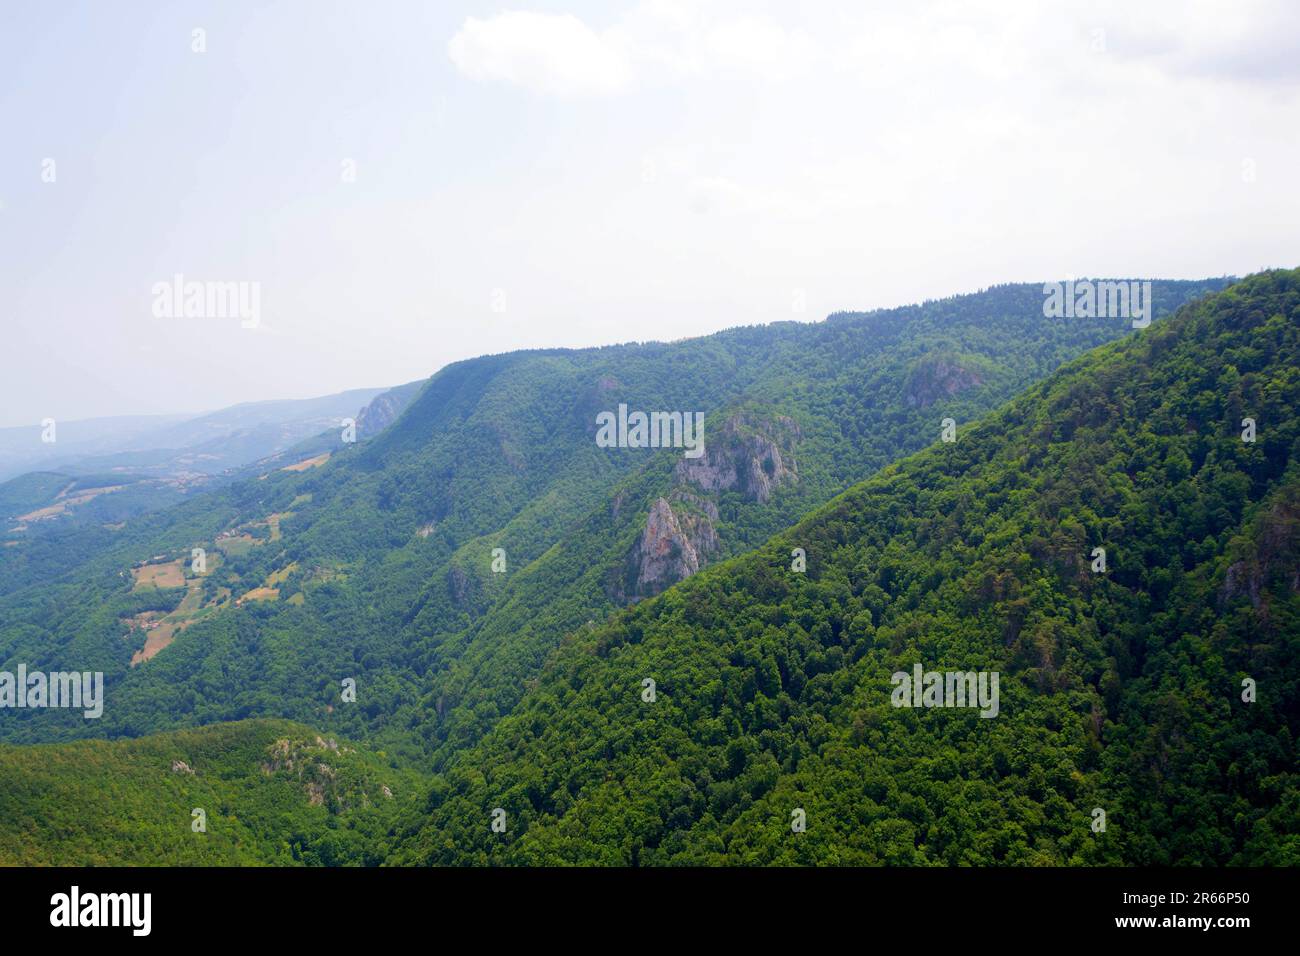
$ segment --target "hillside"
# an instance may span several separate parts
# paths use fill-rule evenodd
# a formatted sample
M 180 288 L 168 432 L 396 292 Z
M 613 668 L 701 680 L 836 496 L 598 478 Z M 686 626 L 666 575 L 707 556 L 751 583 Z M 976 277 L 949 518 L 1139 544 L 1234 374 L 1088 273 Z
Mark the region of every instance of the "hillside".
M 137 432 L 124 433 L 113 427 L 117 419 L 89 420 L 59 426 L 57 447 L 63 448 L 70 430 L 73 449 L 128 443 L 133 450 L 99 455 L 64 455 L 58 460 L 63 470 L 27 472 L 0 484 L 0 595 L 32 583 L 53 580 L 82 562 L 87 555 L 120 543 L 122 529 L 142 516 L 169 508 L 189 497 L 211 491 L 242 478 L 257 477 L 282 467 L 307 468 L 343 446 L 341 421 L 354 416 L 357 440 L 376 436 L 408 405 L 424 382 L 415 382 L 387 390 L 355 390 L 317 399 L 248 403 L 164 427 L 156 424 Z M 6 429 L 0 436 L 0 472 L 20 441 L 24 450 L 40 443 L 37 429 Z M 101 426 L 105 437 L 94 438 Z
M 26 747 L 0 745 L 0 865 L 372 865 L 382 859 L 386 832 L 397 812 L 416 793 L 416 779 L 347 744 L 284 721 L 247 721 L 126 741 L 86 741 L 62 745 Z M 203 832 L 196 832 L 195 808 L 204 810 Z
M 715 565 L 564 643 L 519 702 L 477 745 L 457 753 L 405 830 L 395 863 L 810 864 L 1300 864 L 1300 783 L 1295 746 L 1300 716 L 1300 270 L 1256 275 L 1139 334 L 1094 350 L 980 421 L 858 484 L 752 553 Z M 891 674 L 925 670 L 1000 673 L 1000 710 L 992 720 L 971 709 L 895 707 Z M 505 833 L 488 827 L 495 808 L 505 810 Z M 1242 441 L 1244 418 L 1257 421 L 1257 440 Z M 806 573 L 791 569 L 794 549 L 806 551 Z M 791 831 L 796 810 L 804 813 L 807 832 Z M 1107 568 L 1094 571 L 1098 547 L 1106 550 Z M 1254 681 L 1256 699 L 1243 700 L 1245 680 Z
M 277 467 L 96 536 L 78 553 L 69 540 L 44 563 L 28 561 L 0 605 L 0 664 L 103 670 L 110 704 L 96 723 L 58 712 L 10 712 L 0 722 L 0 737 L 15 742 L 45 742 L 88 735 L 118 737 L 251 717 L 280 716 L 376 746 L 418 766 L 432 753 L 438 766 L 491 728 L 566 635 L 717 561 L 745 551 L 888 462 L 931 443 L 946 416 L 967 424 L 1074 356 L 1130 332 L 1126 321 L 1046 319 L 1041 286 L 1016 285 L 895 310 L 833 316 L 826 322 L 743 328 L 678 343 L 513 353 L 457 363 L 436 374 L 397 419 L 377 436 L 295 465 Z M 595 416 L 622 403 L 635 409 L 697 411 L 705 416 L 706 454 L 693 462 L 676 449 L 601 448 L 595 441 Z M 1157 315 L 1223 283 L 1157 282 Z M 345 677 L 359 684 L 357 705 L 339 706 L 339 687 Z M 208 554 L 204 573 L 190 568 L 194 547 Z M 74 570 L 58 564 L 71 551 L 83 555 Z M 504 551 L 504 572 L 492 571 L 494 548 Z

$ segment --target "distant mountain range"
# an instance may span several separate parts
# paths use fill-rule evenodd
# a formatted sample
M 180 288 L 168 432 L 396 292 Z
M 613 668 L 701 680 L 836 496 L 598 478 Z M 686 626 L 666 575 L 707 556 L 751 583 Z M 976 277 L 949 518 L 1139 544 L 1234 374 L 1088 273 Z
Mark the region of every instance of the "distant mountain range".
M 248 467 L 277 467 L 285 462 L 305 460 L 342 444 L 342 422 L 351 419 L 359 436 L 377 434 L 406 406 L 423 381 L 391 389 L 358 389 L 318 398 L 247 403 L 193 417 L 157 416 L 94 419 L 56 423 L 55 442 L 43 443 L 41 426 L 0 429 L 0 478 L 9 477 L 0 484 L 0 531 L 41 533 L 87 522 L 114 524 L 148 511 L 170 506 L 188 495 L 236 478 Z
M 188 478 L 214 475 L 275 453 L 328 428 L 338 427 L 340 419 L 357 416 L 365 406 L 389 389 L 357 389 L 312 399 L 249 402 L 194 416 L 133 416 L 56 422 L 55 443 L 43 443 L 41 425 L 0 428 L 0 481 L 36 470 L 82 475 L 120 473 L 157 477 Z

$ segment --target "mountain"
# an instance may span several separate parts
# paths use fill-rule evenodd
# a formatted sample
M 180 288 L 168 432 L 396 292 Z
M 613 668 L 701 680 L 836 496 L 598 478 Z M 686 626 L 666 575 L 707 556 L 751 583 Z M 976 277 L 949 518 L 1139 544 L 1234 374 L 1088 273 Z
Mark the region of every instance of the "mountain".
M 331 454 L 350 441 L 364 441 L 377 436 L 395 421 L 420 392 L 427 380 L 422 379 L 383 391 L 358 411 L 353 419 L 353 433 L 344 439 L 344 429 L 333 427 L 304 439 L 233 472 L 237 477 L 261 476 L 267 469 L 286 466 L 299 468 L 312 467 L 324 461 L 320 456 Z
M 391 862 L 454 864 L 976 864 L 1294 865 L 1300 862 L 1300 455 L 1300 271 L 1258 274 L 1139 333 L 1091 351 L 999 409 L 849 489 L 751 553 L 712 565 L 590 630 L 575 632 L 550 656 L 516 706 L 475 744 L 456 753 L 408 820 Z M 949 706 L 919 707 L 904 683 L 918 668 L 1001 679 L 997 710 Z M 504 833 L 488 826 L 499 807 Z
M 144 416 L 57 422 L 53 442 L 43 442 L 41 425 L 0 429 L 0 480 L 36 470 L 78 475 L 113 473 L 192 481 L 265 458 L 328 429 L 338 429 L 341 419 L 358 416 L 364 407 L 390 390 L 373 388 L 352 390 L 316 398 L 245 403 L 197 416 Z M 385 401 L 390 406 L 413 388 L 409 384 Z
M 0 480 L 54 465 L 62 458 L 88 457 L 113 453 L 141 442 L 148 442 L 147 436 L 184 421 L 190 416 L 173 414 L 165 415 L 119 416 L 57 423 L 54 443 L 41 442 L 43 427 L 38 424 L 0 428 Z
M 701 339 L 589 349 L 519 352 L 456 363 L 434 375 L 397 419 L 378 435 L 308 460 L 258 473 L 175 506 L 48 551 L 0 550 L 0 666 L 104 671 L 110 704 L 99 722 L 56 711 L 10 711 L 0 722 L 4 740 L 39 743 L 82 736 L 131 737 L 162 730 L 254 717 L 283 717 L 384 749 L 408 764 L 441 766 L 507 715 L 549 654 L 566 636 L 715 562 L 755 547 L 806 512 L 898 457 L 932 442 L 948 416 L 965 425 L 1076 355 L 1132 331 L 1124 319 L 1047 319 L 1041 285 L 1015 285 L 894 310 L 833 316 L 825 322 L 735 329 Z M 597 445 L 598 417 L 621 406 L 705 416 L 702 455 L 689 459 L 684 449 L 608 448 Z M 1224 283 L 1212 281 L 1156 283 L 1158 315 Z M 343 679 L 357 680 L 358 702 L 341 706 L 338 690 Z M 83 556 L 75 569 L 58 564 L 70 550 Z M 192 569 L 195 548 L 205 551 L 205 571 Z
M 423 379 L 393 388 L 381 393 L 362 409 L 356 420 L 358 434 L 364 437 L 376 436 L 394 422 L 414 399 L 426 381 Z

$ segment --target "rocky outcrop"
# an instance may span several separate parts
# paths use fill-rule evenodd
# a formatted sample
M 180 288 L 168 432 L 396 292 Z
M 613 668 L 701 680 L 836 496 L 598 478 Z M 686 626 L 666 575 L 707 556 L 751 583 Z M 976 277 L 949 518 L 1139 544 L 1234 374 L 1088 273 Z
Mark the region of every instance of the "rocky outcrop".
M 798 474 L 792 448 L 802 433 L 793 419 L 783 416 L 766 419 L 741 413 L 728 418 L 716 436 L 705 435 L 705 453 L 697 459 L 683 458 L 676 466 L 677 480 L 707 492 L 737 491 L 755 502 L 766 503 L 776 488 L 787 482 L 797 480 Z
M 696 553 L 702 567 L 707 556 L 719 548 L 719 540 L 716 527 L 719 516 L 717 505 L 712 501 L 679 489 L 672 496 L 672 509 L 687 540 Z
M 364 439 L 373 437 L 386 428 L 400 415 L 415 397 L 426 381 L 422 380 L 391 389 L 378 395 L 358 413 L 356 420 L 357 439 Z
M 1300 489 L 1290 488 L 1257 518 L 1250 529 L 1248 543 L 1239 547 L 1238 556 L 1226 569 L 1219 600 L 1224 604 L 1239 596 L 1246 596 L 1255 610 L 1267 614 L 1269 593 L 1300 592 Z
M 447 580 L 450 598 L 456 607 L 464 608 L 476 602 L 479 591 L 479 582 L 462 568 L 453 565 L 447 572 Z
M 331 812 L 340 812 L 356 805 L 370 805 L 371 799 L 365 788 L 374 784 L 349 783 L 345 786 L 341 784 L 338 771 L 321 758 L 331 754 L 354 752 L 349 748 L 341 748 L 333 738 L 327 739 L 317 736 L 314 743 L 299 739 L 280 738 L 268 747 L 260 767 L 262 774 L 269 776 L 281 775 L 295 780 L 300 784 L 309 804 L 315 806 L 329 805 Z
M 1262 593 L 1263 575 L 1256 561 L 1236 561 L 1228 567 L 1221 593 L 1221 602 L 1226 603 L 1241 595 L 1247 595 L 1254 609 L 1259 610 L 1262 604 Z
M 631 558 L 636 568 L 635 591 L 638 595 L 654 594 L 696 572 L 700 566 L 698 553 L 686 536 L 671 507 L 664 498 L 658 498 L 651 507 L 645 529 L 634 547 Z
M 715 434 L 705 436 L 704 452 L 698 459 L 681 458 L 673 468 L 674 489 L 653 501 L 644 525 L 607 590 L 620 604 L 652 596 L 696 573 L 720 547 L 717 525 L 719 518 L 718 506 L 710 495 L 733 490 L 758 503 L 766 503 L 778 487 L 799 477 L 793 451 L 801 433 L 796 421 L 784 416 L 763 417 L 752 412 L 740 412 L 727 419 Z M 610 502 L 611 517 L 617 519 L 628 506 L 622 492 Z
M 922 408 L 944 399 L 949 399 L 968 389 L 982 384 L 983 379 L 977 371 L 967 367 L 951 356 L 943 356 L 924 359 L 914 367 L 904 388 L 904 400 L 909 407 Z
M 707 554 L 717 549 L 718 541 L 715 525 L 718 515 L 716 507 L 712 502 L 687 494 L 677 496 L 678 505 L 676 509 L 662 496 L 652 504 L 643 530 L 627 556 L 625 580 L 617 590 L 616 598 L 625 601 L 654 595 L 697 572 Z

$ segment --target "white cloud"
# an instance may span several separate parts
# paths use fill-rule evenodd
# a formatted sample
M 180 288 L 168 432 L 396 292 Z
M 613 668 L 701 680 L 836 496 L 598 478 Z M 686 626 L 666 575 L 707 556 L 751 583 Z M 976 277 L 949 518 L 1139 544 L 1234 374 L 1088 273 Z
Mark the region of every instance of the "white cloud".
M 717 23 L 707 33 L 707 49 L 710 57 L 722 65 L 780 79 L 793 74 L 812 62 L 815 54 L 814 42 L 804 33 L 786 30 L 769 17 L 747 15 Z
M 448 52 L 453 62 L 461 72 L 473 79 L 501 81 L 547 93 L 561 95 L 606 95 L 623 90 L 630 78 L 630 66 L 623 52 L 574 16 L 515 11 L 503 13 L 485 20 L 470 17 L 448 44 Z
M 787 29 L 767 15 L 748 13 L 726 16 L 708 15 L 690 5 L 647 0 L 607 30 L 599 33 L 575 16 L 522 11 L 507 12 L 485 19 L 469 17 L 447 46 L 452 60 L 461 72 L 473 79 L 502 81 L 552 95 L 605 95 L 621 92 L 636 82 L 649 85 L 733 74 L 752 79 L 786 80 L 815 62 L 816 47 L 807 33 Z
M 1113 8 L 1111 14 L 1118 21 L 1109 38 L 1111 47 L 1121 59 L 1147 62 L 1175 76 L 1227 80 L 1255 84 L 1286 86 L 1300 82 L 1300 58 L 1296 54 L 1296 14 L 1292 0 L 1265 0 L 1228 6 L 1208 0 L 1196 0 L 1174 11 L 1138 5 L 1124 6 L 1122 19 Z

